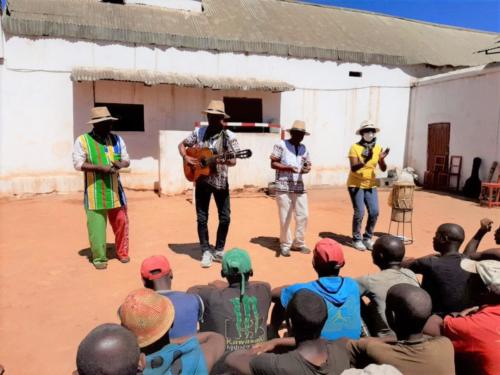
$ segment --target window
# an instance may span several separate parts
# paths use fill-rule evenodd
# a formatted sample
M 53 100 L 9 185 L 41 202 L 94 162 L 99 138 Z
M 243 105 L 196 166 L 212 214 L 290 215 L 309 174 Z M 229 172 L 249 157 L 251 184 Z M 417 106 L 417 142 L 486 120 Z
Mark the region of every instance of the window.
M 257 123 L 262 123 L 263 119 L 262 106 L 262 99 L 258 98 L 223 97 L 226 113 L 231 117 L 229 121 L 234 122 Z
M 106 103 L 95 103 L 95 106 L 106 106 L 110 112 L 112 116 L 118 118 L 118 121 L 115 121 L 113 125 L 113 131 L 127 131 L 144 132 L 144 106 L 140 104 L 128 104 Z
M 349 71 L 349 77 L 362 77 L 362 72 L 356 71 Z
M 270 131 L 269 127 L 265 126 L 250 126 L 254 123 L 262 123 L 263 119 L 262 106 L 262 99 L 258 98 L 227 97 L 226 97 L 223 98 L 225 106 L 226 113 L 230 116 L 229 123 L 227 127 L 230 130 L 234 132 L 245 133 L 269 133 Z M 244 123 L 243 126 L 232 126 L 231 123 Z

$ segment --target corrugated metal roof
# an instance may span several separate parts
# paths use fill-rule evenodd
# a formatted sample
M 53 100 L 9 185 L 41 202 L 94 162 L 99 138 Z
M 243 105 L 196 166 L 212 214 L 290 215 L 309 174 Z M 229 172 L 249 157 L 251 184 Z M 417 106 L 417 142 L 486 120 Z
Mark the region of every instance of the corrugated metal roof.
M 46 36 L 179 47 L 194 49 L 253 53 L 367 63 L 395 65 L 428 64 L 438 66 L 469 66 L 483 64 L 493 61 L 488 55 L 472 53 L 493 43 L 499 34 L 494 34 L 441 26 L 359 11 L 274 0 L 203 0 L 203 13 L 177 11 L 146 6 L 109 4 L 93 0 L 9 0 L 10 15 L 3 15 L 2 22 L 5 32 L 17 35 Z
M 87 81 L 108 80 L 134 82 L 140 82 L 148 85 L 169 84 L 180 86 L 231 90 L 229 89 L 271 91 L 276 92 L 291 91 L 295 89 L 293 85 L 280 81 L 249 79 L 219 76 L 207 76 L 185 75 L 148 70 L 137 70 L 106 68 L 82 67 L 76 67 L 72 70 L 71 77 L 71 81 Z

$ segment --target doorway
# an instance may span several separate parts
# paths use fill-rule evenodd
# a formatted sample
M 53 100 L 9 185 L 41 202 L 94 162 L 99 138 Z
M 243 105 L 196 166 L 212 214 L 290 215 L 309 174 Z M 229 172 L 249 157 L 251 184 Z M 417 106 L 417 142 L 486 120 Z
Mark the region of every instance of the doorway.
M 427 170 L 435 172 L 437 168 L 446 171 L 448 166 L 450 135 L 450 123 L 434 123 L 428 125 L 428 136 L 427 159 Z

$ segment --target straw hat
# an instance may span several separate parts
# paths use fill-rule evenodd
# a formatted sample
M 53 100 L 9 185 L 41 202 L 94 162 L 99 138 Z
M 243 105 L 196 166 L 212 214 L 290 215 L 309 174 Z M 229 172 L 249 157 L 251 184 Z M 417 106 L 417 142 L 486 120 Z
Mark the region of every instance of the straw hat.
M 306 131 L 306 126 L 304 121 L 299 120 L 295 120 L 291 128 L 286 130 L 289 132 L 293 130 L 302 132 L 306 135 L 310 135 L 311 134 Z
M 356 132 L 357 135 L 360 135 L 362 131 L 367 130 L 375 130 L 373 131 L 378 132 L 381 130 L 375 126 L 374 122 L 369 120 L 366 120 L 362 122 L 360 127 Z
M 154 343 L 164 336 L 171 327 L 173 323 L 175 315 L 175 310 L 171 300 L 149 289 L 142 288 L 131 292 L 120 307 L 118 312 L 122 325 L 131 331 L 136 335 L 139 347 L 143 348 Z
M 91 113 L 91 120 L 87 123 L 89 124 L 93 124 L 101 122 L 110 120 L 114 121 L 119 120 L 116 118 L 111 116 L 111 115 L 107 107 L 103 106 L 104 107 L 96 107 L 92 108 Z
M 225 116 L 223 117 L 227 119 L 231 117 L 229 115 L 225 113 L 225 106 L 222 100 L 211 100 L 206 110 L 202 111 L 202 113 L 207 114 L 211 114 L 220 115 Z

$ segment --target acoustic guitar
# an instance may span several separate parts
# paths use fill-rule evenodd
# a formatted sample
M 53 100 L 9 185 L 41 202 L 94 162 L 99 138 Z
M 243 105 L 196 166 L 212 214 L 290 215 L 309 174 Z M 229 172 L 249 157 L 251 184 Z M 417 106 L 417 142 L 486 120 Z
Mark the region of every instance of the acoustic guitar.
M 235 152 L 229 151 L 222 154 L 215 154 L 211 149 L 207 148 L 192 147 L 186 149 L 186 155 L 194 158 L 198 161 L 197 165 L 188 164 L 185 159 L 183 164 L 184 174 L 188 181 L 197 181 L 202 176 L 210 176 L 216 172 L 216 164 L 219 159 L 225 160 L 237 158 L 242 159 L 248 158 L 252 156 L 252 151 L 248 149 L 237 151 Z

